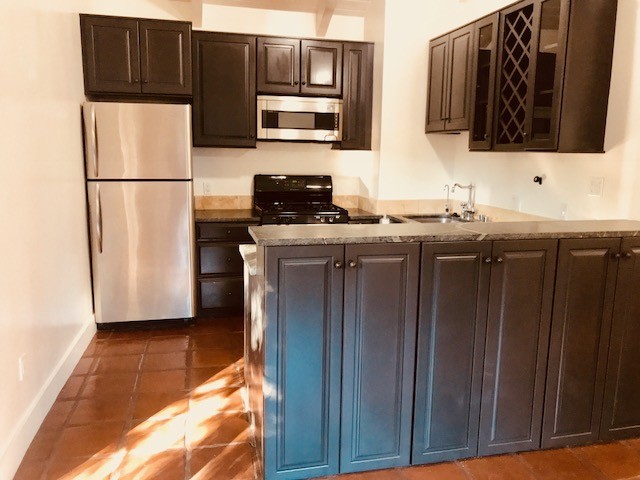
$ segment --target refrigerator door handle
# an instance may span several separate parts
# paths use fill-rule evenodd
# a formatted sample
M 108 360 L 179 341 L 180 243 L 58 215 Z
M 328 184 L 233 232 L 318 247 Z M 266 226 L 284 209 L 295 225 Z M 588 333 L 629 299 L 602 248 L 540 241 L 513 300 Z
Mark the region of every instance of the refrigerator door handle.
M 93 132 L 93 152 L 94 174 L 97 179 L 99 171 L 98 144 L 97 118 L 97 116 L 95 111 L 95 107 L 92 107 Z
M 98 178 L 98 144 L 97 121 L 96 106 L 90 103 L 84 105 L 88 110 L 85 120 L 85 129 L 87 136 L 87 168 L 89 168 L 89 160 L 93 171 L 93 178 Z
M 102 211 L 100 193 L 100 188 L 98 184 L 96 187 L 96 199 L 97 219 L 96 232 L 97 236 L 98 248 L 100 255 L 103 251 L 103 232 Z

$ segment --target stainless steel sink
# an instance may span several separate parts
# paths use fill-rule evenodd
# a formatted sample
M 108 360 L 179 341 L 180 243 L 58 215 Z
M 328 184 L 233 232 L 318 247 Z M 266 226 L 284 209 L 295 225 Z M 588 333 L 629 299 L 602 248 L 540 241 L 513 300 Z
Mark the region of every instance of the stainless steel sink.
M 422 223 L 444 223 L 461 222 L 462 220 L 460 216 L 447 213 L 441 213 L 439 214 L 428 214 L 402 215 L 402 217 L 410 220 Z

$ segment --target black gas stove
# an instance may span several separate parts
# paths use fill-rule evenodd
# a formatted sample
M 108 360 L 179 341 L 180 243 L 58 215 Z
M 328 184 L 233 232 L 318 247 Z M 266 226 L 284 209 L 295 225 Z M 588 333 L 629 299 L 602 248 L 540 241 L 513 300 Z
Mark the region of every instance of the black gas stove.
M 316 176 L 270 175 L 254 175 L 254 210 L 261 219 L 261 224 L 266 225 L 274 224 L 278 225 L 295 224 L 321 224 L 348 223 L 348 211 L 332 203 L 332 181 L 330 176 L 320 175 Z

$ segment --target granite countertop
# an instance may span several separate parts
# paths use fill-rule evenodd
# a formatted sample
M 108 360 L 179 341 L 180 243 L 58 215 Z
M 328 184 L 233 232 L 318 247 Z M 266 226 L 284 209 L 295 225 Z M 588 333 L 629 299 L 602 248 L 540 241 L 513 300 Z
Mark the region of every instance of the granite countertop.
M 346 210 L 348 210 L 349 218 L 352 219 L 366 219 L 379 220 L 384 215 L 376 214 L 357 208 L 350 208 Z
M 277 246 L 376 243 L 390 243 L 436 241 L 463 241 L 562 238 L 595 238 L 640 236 L 640 221 L 622 220 L 594 220 L 588 221 L 499 222 L 493 223 L 471 222 L 456 222 L 445 224 L 425 224 L 419 223 L 352 225 L 301 225 L 279 226 L 253 226 L 248 229 L 258 246 Z
M 195 210 L 195 222 L 232 223 L 236 222 L 240 223 L 251 222 L 258 223 L 260 220 L 259 216 L 256 216 L 251 209 L 214 209 L 210 210 Z

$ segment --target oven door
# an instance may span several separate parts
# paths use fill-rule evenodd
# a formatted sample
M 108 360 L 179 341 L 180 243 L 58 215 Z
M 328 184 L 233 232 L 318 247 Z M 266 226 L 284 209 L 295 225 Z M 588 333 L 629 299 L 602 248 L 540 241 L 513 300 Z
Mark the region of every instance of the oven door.
M 340 141 L 342 134 L 342 100 L 330 98 L 306 97 L 288 97 L 258 96 L 257 133 L 260 140 L 282 140 L 328 142 Z

